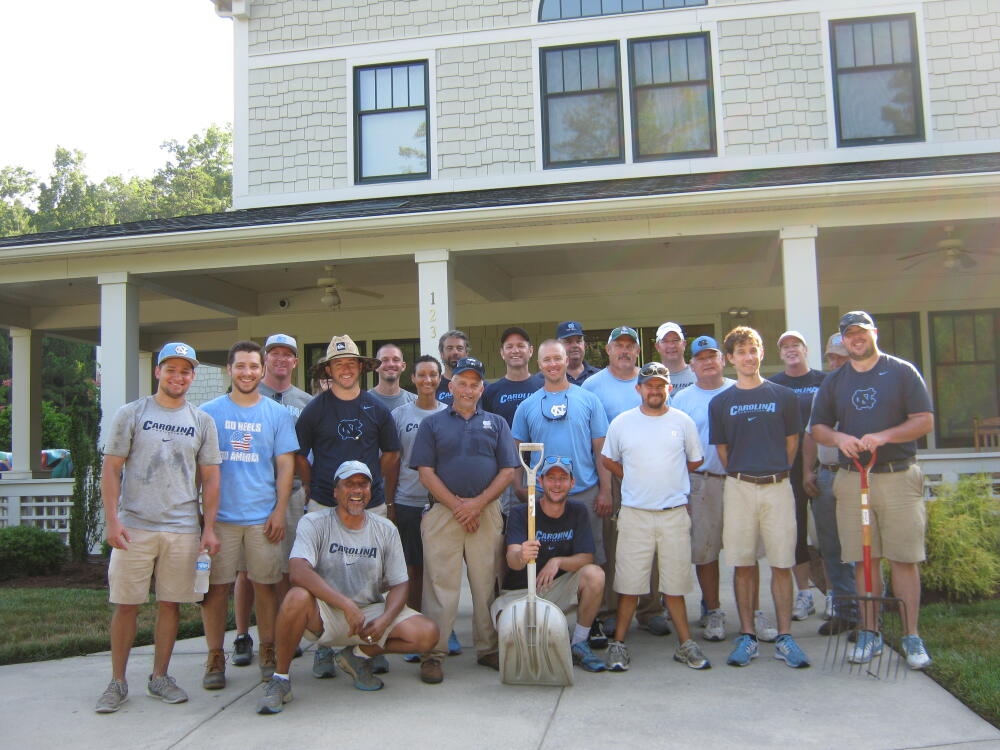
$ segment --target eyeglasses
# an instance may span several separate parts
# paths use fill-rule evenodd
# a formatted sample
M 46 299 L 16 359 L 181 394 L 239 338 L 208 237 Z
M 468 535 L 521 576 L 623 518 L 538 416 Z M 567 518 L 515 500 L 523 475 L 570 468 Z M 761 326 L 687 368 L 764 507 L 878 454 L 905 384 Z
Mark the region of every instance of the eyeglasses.
M 669 370 L 664 364 L 657 362 L 646 363 L 640 370 L 639 375 L 640 377 L 663 376 L 669 377 Z
M 568 413 L 568 391 L 562 391 L 557 393 L 553 393 L 545 392 L 540 402 L 541 412 L 544 418 L 549 421 L 559 421 L 565 419 Z

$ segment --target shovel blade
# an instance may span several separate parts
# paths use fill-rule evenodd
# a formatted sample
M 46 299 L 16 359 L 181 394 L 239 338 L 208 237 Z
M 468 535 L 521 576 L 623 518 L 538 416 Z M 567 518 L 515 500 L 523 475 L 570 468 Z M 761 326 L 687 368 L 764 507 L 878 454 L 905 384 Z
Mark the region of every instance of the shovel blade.
M 573 667 L 567 622 L 565 616 L 558 606 L 542 598 L 536 598 L 534 603 L 535 609 L 534 626 L 530 624 L 528 609 L 531 605 L 525 597 L 515 601 L 501 612 L 497 623 L 501 680 L 504 684 L 522 685 L 567 686 L 573 684 Z

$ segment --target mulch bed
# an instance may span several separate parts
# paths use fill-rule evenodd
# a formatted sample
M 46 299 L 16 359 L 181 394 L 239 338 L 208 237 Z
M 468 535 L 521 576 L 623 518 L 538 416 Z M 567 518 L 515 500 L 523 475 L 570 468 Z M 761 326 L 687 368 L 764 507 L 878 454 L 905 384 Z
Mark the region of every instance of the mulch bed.
M 88 589 L 107 589 L 107 570 L 108 560 L 100 556 L 92 556 L 82 563 L 66 562 L 59 573 L 53 575 L 31 576 L 16 578 L 0 581 L 0 588 L 65 588 Z

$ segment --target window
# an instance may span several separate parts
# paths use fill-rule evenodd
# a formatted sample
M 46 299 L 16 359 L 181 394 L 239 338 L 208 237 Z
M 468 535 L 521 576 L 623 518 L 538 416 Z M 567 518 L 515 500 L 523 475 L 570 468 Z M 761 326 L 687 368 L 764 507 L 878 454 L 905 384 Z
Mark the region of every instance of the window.
M 842 146 L 923 140 L 924 136 L 914 21 L 912 14 L 874 19 L 861 19 L 831 22 L 831 43 L 834 75 L 833 79 L 838 143 Z
M 707 5 L 707 0 L 542 0 L 539 13 L 539 21 L 548 21 L 619 14 L 702 6 Z
M 629 41 L 629 58 L 634 156 L 636 161 L 682 157 L 696 155 L 715 155 L 716 149 L 708 37 L 704 34 L 677 37 L 635 40 Z
M 429 177 L 429 125 L 427 77 L 427 62 L 412 62 L 390 65 L 356 68 L 354 75 L 355 102 L 356 182 L 378 182 L 425 178 Z
M 953 312 L 931 313 L 929 317 L 934 375 L 934 399 L 936 414 L 935 426 L 938 447 L 967 447 L 972 445 L 972 422 L 974 417 L 985 418 L 1000 415 L 1000 309 Z
M 541 51 L 543 152 L 545 168 L 621 162 L 624 158 L 621 109 L 620 71 L 617 42 L 574 47 L 545 49 Z

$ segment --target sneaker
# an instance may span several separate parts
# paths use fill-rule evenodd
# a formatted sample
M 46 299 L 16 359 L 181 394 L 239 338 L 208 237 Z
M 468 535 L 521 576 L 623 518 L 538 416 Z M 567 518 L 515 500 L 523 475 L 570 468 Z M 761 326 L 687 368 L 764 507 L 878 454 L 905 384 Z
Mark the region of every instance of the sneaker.
M 151 697 L 159 698 L 164 702 L 170 704 L 175 704 L 185 702 L 189 699 L 186 692 L 177 685 L 175 680 L 167 674 L 156 678 L 150 675 L 147 687 L 147 694 Z
M 667 617 L 663 615 L 655 615 L 649 619 L 646 623 L 640 623 L 640 627 L 654 635 L 659 636 L 663 636 L 670 635 L 672 631 L 669 624 Z
M 290 684 L 290 680 L 272 677 L 265 687 L 264 694 L 259 701 L 257 707 L 257 713 L 262 714 L 271 714 L 280 713 L 283 709 L 283 704 L 291 701 L 293 697 Z
M 420 654 L 407 654 L 403 656 L 404 662 L 411 663 L 420 663 Z
M 628 670 L 630 662 L 630 655 L 626 644 L 620 641 L 610 640 L 605 659 L 607 669 L 614 672 L 623 672 Z
M 443 672 L 440 660 L 433 658 L 429 658 L 421 663 L 420 672 L 420 677 L 421 681 L 427 684 L 440 684 L 443 680 Z
M 706 618 L 706 623 L 703 638 L 708 641 L 717 642 L 725 640 L 725 613 L 721 608 L 708 611 Z
M 776 643 L 774 658 L 785 661 L 786 665 L 793 668 L 806 668 L 810 666 L 808 658 L 789 633 L 778 636 Z
M 757 637 L 759 641 L 770 643 L 775 641 L 778 636 L 778 632 L 769 617 L 761 609 L 754 612 L 754 626 Z
M 853 649 L 848 652 L 847 659 L 850 663 L 863 664 L 869 663 L 874 657 L 881 655 L 883 648 L 883 639 L 881 633 L 876 633 L 869 630 L 862 630 L 859 634 Z
M 384 683 L 372 674 L 372 659 L 356 656 L 352 646 L 339 650 L 335 657 L 336 664 L 347 674 L 353 678 L 355 688 L 365 691 L 376 691 L 383 687 Z
M 826 592 L 824 604 L 823 617 L 824 620 L 829 620 L 834 616 L 833 595 L 833 590 Z
M 248 634 L 244 633 L 237 636 L 233 645 L 233 654 L 232 661 L 233 665 L 242 667 L 250 665 L 252 661 L 253 651 L 253 638 Z
M 449 635 L 448 644 L 448 655 L 452 656 L 461 655 L 462 651 L 462 646 L 457 636 L 453 630 Z
M 208 657 L 202 684 L 204 689 L 209 690 L 217 690 L 222 689 L 226 686 L 225 667 L 225 653 L 223 649 L 210 649 L 208 653 Z
M 801 590 L 797 593 L 793 608 L 792 615 L 792 619 L 798 621 L 804 620 L 816 612 L 813 600 L 812 592 L 807 590 Z
M 917 670 L 923 669 L 931 664 L 932 660 L 927 652 L 922 638 L 916 635 L 909 635 L 902 638 L 901 645 L 906 656 L 907 663 L 911 669 Z
M 700 670 L 707 669 L 711 667 L 709 660 L 704 656 L 699 647 L 694 640 L 689 639 L 678 646 L 673 655 L 674 660 L 683 664 L 692 669 Z
M 603 671 L 607 668 L 605 662 L 594 654 L 588 642 L 585 640 L 571 645 L 571 651 L 573 663 L 582 667 L 585 671 L 592 672 L 599 672 Z
M 818 634 L 825 636 L 837 635 L 852 630 L 857 626 L 856 622 L 835 615 L 821 625 L 818 630 Z
M 385 654 L 379 654 L 372 658 L 372 672 L 375 674 L 384 674 L 389 672 L 389 664 Z
M 126 681 L 113 679 L 109 684 L 99 699 L 95 707 L 96 713 L 112 713 L 117 711 L 128 698 L 128 687 Z
M 275 645 L 272 643 L 262 643 L 260 644 L 259 659 L 259 665 L 261 676 L 261 682 L 269 682 L 274 674 L 276 666 L 276 660 Z
M 740 634 L 734 641 L 734 646 L 727 659 L 727 664 L 733 666 L 741 667 L 749 665 L 750 661 L 758 656 L 758 645 L 756 640 L 748 634 Z
M 316 650 L 312 669 L 312 673 L 315 678 L 321 679 L 334 678 L 336 675 L 336 670 L 334 664 L 334 657 L 335 653 L 333 649 L 328 647 L 319 646 Z
M 603 622 L 599 619 L 595 618 L 590 630 L 588 638 L 588 644 L 590 649 L 602 650 L 606 648 L 608 644 L 608 638 L 603 628 Z

